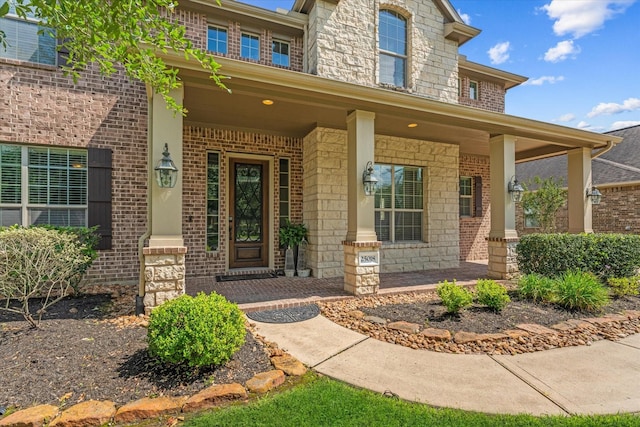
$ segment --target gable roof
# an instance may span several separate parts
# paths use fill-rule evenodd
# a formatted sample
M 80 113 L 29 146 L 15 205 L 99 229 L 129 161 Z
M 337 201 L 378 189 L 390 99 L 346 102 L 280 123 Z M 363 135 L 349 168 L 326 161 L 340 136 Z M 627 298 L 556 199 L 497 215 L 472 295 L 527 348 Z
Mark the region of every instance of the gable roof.
M 604 133 L 624 138 L 622 142 L 618 144 L 611 150 L 592 160 L 592 175 L 594 184 L 599 185 L 634 182 L 640 182 L 640 125 Z M 553 176 L 566 184 L 567 176 L 567 156 L 563 155 L 516 164 L 516 173 L 519 181 L 526 182 L 537 176 L 545 179 Z

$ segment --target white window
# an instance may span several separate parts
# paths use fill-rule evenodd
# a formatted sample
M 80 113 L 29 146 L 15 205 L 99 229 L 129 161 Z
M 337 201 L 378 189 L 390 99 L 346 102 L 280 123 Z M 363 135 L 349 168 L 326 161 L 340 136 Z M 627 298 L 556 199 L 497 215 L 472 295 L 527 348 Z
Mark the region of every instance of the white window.
M 219 160 L 220 156 L 218 152 L 209 152 L 207 155 L 207 211 L 206 234 L 206 251 L 210 252 L 218 250 L 220 235 L 220 164 Z
M 249 59 L 258 60 L 260 59 L 260 39 L 258 36 L 244 33 L 241 36 L 241 57 Z
M 287 67 L 290 65 L 290 61 L 289 44 L 285 42 L 281 41 L 274 40 L 272 44 L 272 60 L 273 64 Z
M 279 214 L 279 221 L 280 227 L 285 226 L 290 219 L 290 210 L 291 206 L 290 199 L 290 180 L 291 176 L 290 169 L 290 161 L 286 158 L 281 158 L 279 161 Z
M 479 99 L 478 82 L 474 81 L 470 81 L 469 84 L 469 98 L 474 100 L 478 100 Z
M 473 181 L 471 177 L 460 177 L 459 182 L 459 215 L 462 217 L 472 217 L 472 183 Z
M 535 216 L 535 212 L 531 209 L 524 209 L 524 227 L 527 228 L 539 228 L 540 226 L 539 222 Z
M 4 32 L 7 47 L 0 46 L 0 57 L 26 61 L 50 65 L 56 65 L 57 55 L 57 41 L 52 29 L 45 27 L 39 26 L 38 21 L 33 14 L 28 14 L 27 21 L 16 15 L 15 3 L 11 0 L 9 0 L 9 11 L 4 17 L 0 18 L 0 31 Z
M 393 85 L 397 87 L 406 87 L 407 57 L 407 20 L 401 15 L 396 12 L 388 10 L 381 10 L 379 14 L 379 75 L 380 83 Z
M 87 195 L 87 154 L 86 150 L 60 148 L 32 147 L 4 144 L 0 144 L 0 226 L 21 225 L 39 225 L 44 224 L 64 226 L 87 226 Z
M 379 181 L 378 189 L 375 195 L 375 227 L 378 239 L 382 241 L 392 242 L 407 241 L 421 241 L 423 226 L 423 177 L 424 179 L 423 168 L 410 166 L 384 165 L 376 164 L 374 172 Z
M 221 54 L 227 54 L 228 48 L 228 36 L 227 29 L 221 28 L 219 27 L 209 26 L 207 36 L 207 50 L 213 52 Z

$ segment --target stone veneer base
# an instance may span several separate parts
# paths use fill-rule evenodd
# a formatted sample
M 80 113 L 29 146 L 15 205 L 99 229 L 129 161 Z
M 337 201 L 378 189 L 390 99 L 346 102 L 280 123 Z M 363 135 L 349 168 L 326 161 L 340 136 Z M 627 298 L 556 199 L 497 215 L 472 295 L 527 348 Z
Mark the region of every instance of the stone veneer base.
M 144 247 L 143 251 L 145 266 L 144 274 L 145 280 L 145 291 L 144 300 L 145 314 L 149 314 L 152 309 L 160 305 L 166 301 L 176 298 L 185 293 L 185 255 L 187 252 L 187 247 Z

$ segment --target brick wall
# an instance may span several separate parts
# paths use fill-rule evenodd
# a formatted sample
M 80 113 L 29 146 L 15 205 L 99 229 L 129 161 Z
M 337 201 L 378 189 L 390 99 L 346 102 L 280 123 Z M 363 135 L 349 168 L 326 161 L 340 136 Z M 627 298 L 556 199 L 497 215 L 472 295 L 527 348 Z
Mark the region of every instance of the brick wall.
M 460 75 L 460 95 L 458 99 L 460 104 L 473 107 L 501 113 L 504 113 L 505 109 L 505 100 L 506 92 L 501 85 L 491 82 L 474 79 L 470 79 L 468 76 Z M 478 93 L 479 97 L 477 100 L 469 98 L 469 86 L 470 80 L 477 81 L 478 83 Z
M 228 231 L 226 219 L 229 207 L 228 192 L 228 167 L 230 155 L 240 156 L 246 154 L 262 156 L 273 159 L 273 167 L 270 173 L 275 184 L 273 189 L 275 201 L 271 213 L 274 217 L 274 229 L 269 231 L 272 237 L 276 268 L 283 268 L 284 260 L 278 241 L 279 194 L 278 181 L 280 158 L 288 158 L 290 162 L 290 218 L 292 222 L 302 222 L 302 140 L 281 136 L 275 136 L 236 131 L 197 127 L 185 125 L 183 135 L 183 237 L 188 250 L 186 257 L 187 278 L 211 276 L 227 271 Z M 220 158 L 220 245 L 216 252 L 206 252 L 206 172 L 207 152 L 219 152 Z
M 77 84 L 53 67 L 4 60 L 0 61 L 0 141 L 11 143 L 51 145 L 66 147 L 85 147 L 108 148 L 113 149 L 113 250 L 103 250 L 86 277 L 92 281 L 103 282 L 107 279 L 111 282 L 128 283 L 138 281 L 139 269 L 137 243 L 139 237 L 145 232 L 146 215 L 147 151 L 147 100 L 144 85 L 129 80 L 123 74 L 119 73 L 110 78 L 101 77 L 94 69 L 87 70 Z
M 396 11 L 408 18 L 407 40 L 409 53 L 408 58 L 407 89 L 413 93 L 451 103 L 457 103 L 458 51 L 456 42 L 444 39 L 444 18 L 433 2 L 419 2 L 408 0 L 392 0 L 382 2 L 378 0 L 345 0 L 335 3 L 319 0 L 309 16 L 309 36 L 310 42 L 308 46 L 309 71 L 320 76 L 367 86 L 378 86 L 378 13 L 381 7 Z
M 470 217 L 460 217 L 460 259 L 464 261 L 481 260 L 488 259 L 487 243 L 486 239 L 490 231 L 490 164 L 489 157 L 465 155 L 460 155 L 460 161 L 459 172 L 460 176 L 472 177 L 480 176 L 482 180 L 482 215 L 475 217 L 475 194 L 476 188 L 473 189 L 472 198 L 472 212 L 474 216 Z
M 592 228 L 595 233 L 629 233 L 640 234 L 640 183 L 630 183 L 629 184 L 598 186 L 602 194 L 601 204 L 592 207 Z M 522 205 L 518 205 L 517 210 L 516 224 L 519 235 L 529 234 L 541 231 L 536 228 L 525 228 Z M 568 232 L 568 214 L 566 205 L 556 214 L 556 231 L 561 232 Z
M 256 31 L 252 25 L 251 30 L 245 30 L 246 32 L 260 37 L 260 59 L 256 61 L 241 57 L 241 35 L 243 32 L 243 23 L 238 21 L 227 21 L 224 26 L 227 30 L 228 41 L 227 54 L 216 53 L 213 55 L 287 69 L 303 72 L 303 41 L 302 34 L 297 37 L 274 37 L 272 31 L 266 28 L 261 28 Z M 193 43 L 195 48 L 206 49 L 207 45 L 207 34 L 208 26 L 207 15 L 200 13 L 179 8 L 176 12 L 176 19 L 186 27 L 187 31 L 186 35 Z M 272 64 L 272 44 L 273 40 L 277 40 L 284 41 L 289 43 L 290 67 L 285 67 Z

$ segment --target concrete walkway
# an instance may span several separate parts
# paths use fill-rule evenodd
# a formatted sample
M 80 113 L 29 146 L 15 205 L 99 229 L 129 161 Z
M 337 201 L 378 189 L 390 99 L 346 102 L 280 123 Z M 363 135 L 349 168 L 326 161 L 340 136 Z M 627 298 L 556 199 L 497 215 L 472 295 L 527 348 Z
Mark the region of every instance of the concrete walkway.
M 342 327 L 321 316 L 303 322 L 284 324 L 256 323 L 256 331 L 316 371 L 342 381 L 378 392 L 392 391 L 404 399 L 436 406 L 491 413 L 526 413 L 534 415 L 555 414 L 610 414 L 622 412 L 640 412 L 640 333 L 617 342 L 599 341 L 590 346 L 565 348 L 513 356 L 461 355 L 446 354 L 408 348 L 379 341 Z

